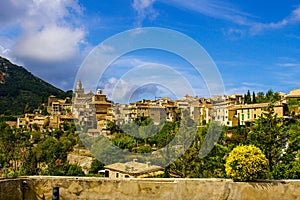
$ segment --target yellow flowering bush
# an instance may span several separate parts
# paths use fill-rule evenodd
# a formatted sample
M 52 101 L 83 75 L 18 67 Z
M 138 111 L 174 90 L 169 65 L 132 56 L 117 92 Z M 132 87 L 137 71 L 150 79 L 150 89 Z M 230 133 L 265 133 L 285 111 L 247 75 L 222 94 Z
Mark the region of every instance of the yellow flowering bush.
M 231 178 L 236 181 L 245 181 L 254 180 L 260 178 L 264 178 L 268 168 L 268 161 L 262 151 L 257 147 L 253 145 L 240 145 L 233 149 L 226 160 L 225 169 L 227 176 Z

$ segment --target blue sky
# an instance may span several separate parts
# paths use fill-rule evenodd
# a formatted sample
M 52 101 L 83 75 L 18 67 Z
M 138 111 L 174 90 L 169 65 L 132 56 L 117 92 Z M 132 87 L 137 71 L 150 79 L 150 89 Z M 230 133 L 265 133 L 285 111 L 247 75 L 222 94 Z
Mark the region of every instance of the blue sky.
M 58 0 L 54 1 L 38 0 L 8 0 L 0 2 L 0 55 L 8 58 L 12 61 L 25 67 L 31 72 L 56 86 L 65 90 L 72 89 L 77 71 L 84 59 L 93 48 L 106 39 L 116 34 L 133 28 L 150 27 L 161 27 L 178 31 L 192 38 L 201 44 L 216 64 L 222 76 L 227 94 L 240 93 L 246 93 L 248 89 L 252 91 L 266 91 L 270 89 L 287 93 L 292 89 L 300 87 L 300 1 L 293 0 L 289 1 L 280 1 L 210 0 L 100 0 Z M 160 63 L 170 65 L 180 65 L 185 68 L 184 63 L 167 55 L 145 51 L 128 55 L 118 61 L 116 65 L 128 66 L 134 62 L 141 63 Z M 107 78 L 108 83 L 102 86 L 109 91 L 115 79 L 119 78 L 123 70 L 116 70 Z M 197 95 L 202 96 L 201 90 L 197 90 Z

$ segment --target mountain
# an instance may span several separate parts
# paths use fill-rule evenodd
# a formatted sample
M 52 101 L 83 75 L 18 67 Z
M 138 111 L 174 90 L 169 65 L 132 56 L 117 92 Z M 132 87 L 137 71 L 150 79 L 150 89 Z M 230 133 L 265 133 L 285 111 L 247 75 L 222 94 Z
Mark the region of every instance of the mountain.
M 33 109 L 38 107 L 42 103 L 46 103 L 48 96 L 53 95 L 57 96 L 59 98 L 64 98 L 67 96 L 71 96 L 71 92 L 65 92 L 57 88 L 28 72 L 25 68 L 16 65 L 12 63 L 8 60 L 4 58 L 0 57 L 0 114 L 23 114 L 26 103 Z

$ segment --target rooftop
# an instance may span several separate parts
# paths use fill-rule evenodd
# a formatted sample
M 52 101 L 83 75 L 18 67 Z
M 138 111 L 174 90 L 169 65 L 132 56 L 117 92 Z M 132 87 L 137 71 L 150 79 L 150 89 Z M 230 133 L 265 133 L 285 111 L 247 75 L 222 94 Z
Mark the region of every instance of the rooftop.
M 144 174 L 163 170 L 163 168 L 159 166 L 155 165 L 151 165 L 150 163 L 141 163 L 134 161 L 130 161 L 132 162 L 122 163 L 115 163 L 110 165 L 106 165 L 104 168 L 119 172 L 124 173 L 135 175 Z

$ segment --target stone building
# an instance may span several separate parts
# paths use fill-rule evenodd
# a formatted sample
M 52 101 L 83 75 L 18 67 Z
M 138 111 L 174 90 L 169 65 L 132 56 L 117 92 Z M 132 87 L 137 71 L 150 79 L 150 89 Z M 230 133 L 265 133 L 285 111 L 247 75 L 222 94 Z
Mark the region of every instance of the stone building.
M 226 125 L 229 126 L 248 125 L 252 122 L 257 119 L 265 113 L 267 113 L 267 110 L 266 110 L 270 103 L 260 103 L 256 104 L 250 104 L 246 105 L 244 104 L 240 105 L 236 105 L 228 107 L 229 114 L 228 115 L 228 122 L 230 122 L 231 123 Z M 287 115 L 287 111 L 288 111 L 286 104 L 280 101 L 279 101 L 274 104 L 274 113 L 279 117 L 283 117 Z
M 133 178 L 142 178 L 151 177 L 165 173 L 164 172 L 164 168 L 161 167 L 156 165 L 151 165 L 151 163 L 150 162 L 144 163 L 140 163 L 138 162 L 134 159 L 133 161 L 125 163 L 116 163 L 109 165 L 104 166 L 105 170 L 105 176 L 110 178 L 112 179 Z
M 294 115 L 300 114 L 300 87 L 299 89 L 291 90 L 290 93 L 284 96 L 285 100 L 285 101 L 287 104 L 289 108 L 291 114 Z
M 71 98 L 67 97 L 64 99 L 57 99 L 56 96 L 52 95 L 48 97 L 47 112 L 51 115 L 62 115 L 67 113 L 71 113 L 72 111 L 72 102 Z
M 132 122 L 131 113 L 130 108 L 129 110 L 129 105 L 125 104 L 115 104 L 114 106 L 113 104 L 114 120 L 117 125 L 121 125 L 126 124 Z
M 73 114 L 76 124 L 80 125 L 85 126 L 89 129 L 106 129 L 109 121 L 113 121 L 113 117 L 112 106 L 111 102 L 108 101 L 105 94 L 102 94 L 102 90 L 98 89 L 96 95 L 92 92 L 85 93 L 81 81 L 79 80 L 76 85 L 75 91 L 73 97 Z
M 130 103 L 129 108 L 131 113 L 131 117 L 132 119 L 141 118 L 145 118 L 150 116 L 149 113 L 149 106 L 150 108 L 149 104 L 152 102 L 149 100 L 147 100 L 143 99 L 143 100 L 136 102 Z
M 26 128 L 35 126 L 40 130 L 42 130 L 44 126 L 48 125 L 49 123 L 49 118 L 48 116 L 44 116 L 37 114 L 32 114 L 26 113 L 24 117 L 21 117 L 17 118 L 16 128 Z
M 149 113 L 150 113 L 150 117 L 152 120 L 154 124 L 154 125 L 158 125 L 162 122 L 166 120 L 166 111 L 165 107 L 161 106 L 150 106 Z
M 91 102 L 89 107 L 94 107 L 95 112 L 98 125 L 98 128 L 103 129 L 107 129 L 108 122 L 111 121 L 112 121 L 112 113 L 110 112 L 112 105 L 110 102 L 108 102 L 105 94 L 102 94 L 102 90 L 98 89 L 96 94 L 92 97 L 92 102 Z

